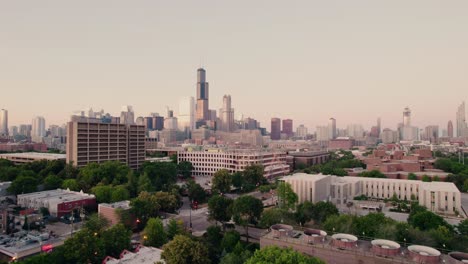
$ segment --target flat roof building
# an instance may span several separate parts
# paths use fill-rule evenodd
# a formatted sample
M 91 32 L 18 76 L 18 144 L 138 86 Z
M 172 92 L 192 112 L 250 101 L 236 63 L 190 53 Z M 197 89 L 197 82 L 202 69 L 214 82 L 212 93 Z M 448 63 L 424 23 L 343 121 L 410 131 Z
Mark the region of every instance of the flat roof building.
M 109 221 L 110 226 L 112 226 L 121 222 L 121 217 L 120 219 L 119 211 L 126 211 L 130 210 L 130 201 L 126 200 L 127 201 L 122 201 L 114 203 L 108 204 L 110 203 L 100 203 L 98 206 L 98 212 L 99 216 L 101 216 L 105 218 Z
M 12 153 L 0 154 L 0 159 L 6 159 L 11 161 L 15 164 L 31 163 L 31 162 L 43 160 L 49 160 L 47 161 L 56 160 L 65 160 L 67 155 L 63 154 L 42 153 L 34 152 L 28 152 L 26 153 Z
M 214 149 L 196 150 L 192 151 L 188 150 L 180 151 L 178 153 L 178 162 L 185 161 L 191 162 L 194 168 L 192 172 L 192 176 L 211 176 L 216 172 L 222 169 L 226 169 L 231 173 L 243 171 L 247 166 L 255 164 L 262 165 L 264 168 L 264 176 L 269 179 L 288 174 L 290 169 L 286 162 L 286 153 L 281 151 L 266 151 L 253 149 L 253 150 L 246 149 L 240 150 L 236 149 L 228 150 L 230 149 L 212 148 Z
M 298 196 L 300 202 L 307 201 L 317 202 L 318 201 L 330 201 L 339 204 L 344 204 L 348 201 L 352 200 L 357 196 L 364 195 L 368 197 L 379 199 L 391 199 L 394 195 L 401 200 L 409 200 L 414 199 L 418 201 L 419 205 L 425 206 L 431 211 L 436 213 L 454 215 L 462 213 L 461 202 L 461 194 L 457 187 L 451 182 L 424 182 L 416 180 L 409 180 L 378 178 L 356 177 L 347 176 L 343 177 L 319 174 L 311 175 L 303 173 L 296 173 L 295 175 L 283 177 L 282 180 L 291 184 L 293 190 Z
M 73 116 L 67 127 L 67 163 L 72 163 L 78 167 L 82 167 L 90 163 L 100 163 L 108 161 L 119 161 L 126 164 L 133 169 L 138 169 L 145 160 L 145 125 L 120 124 L 111 120 Z
M 17 195 L 17 205 L 27 208 L 39 209 L 43 207 L 47 208 L 52 216 L 59 217 L 69 214 L 74 210 L 79 209 L 83 207 L 96 207 L 96 200 L 94 195 L 90 194 L 83 193 L 82 191 L 78 192 L 68 190 L 59 189 L 53 190 Z
M 133 252 L 126 250 L 122 251 L 118 259 L 109 256 L 105 258 L 102 262 L 102 264 L 148 264 L 161 263 L 165 263 L 165 261 L 161 259 L 161 255 L 163 250 L 158 248 L 152 247 L 140 246 Z

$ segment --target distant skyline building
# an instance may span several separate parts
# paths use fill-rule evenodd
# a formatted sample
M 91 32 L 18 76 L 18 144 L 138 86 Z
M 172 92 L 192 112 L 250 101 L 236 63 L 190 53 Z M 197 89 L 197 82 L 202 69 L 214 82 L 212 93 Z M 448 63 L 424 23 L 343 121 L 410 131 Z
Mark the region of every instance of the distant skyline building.
M 46 125 L 45 118 L 41 116 L 36 116 L 32 121 L 32 126 L 31 137 L 33 142 L 42 142 L 42 138 L 46 136 Z
M 394 131 L 388 128 L 384 128 L 380 136 L 381 139 L 383 144 L 396 143 L 398 140 L 398 135 L 397 131 Z
M 8 128 L 8 111 L 5 109 L 1 109 L 0 112 L 0 136 L 8 136 L 9 133 Z
M 32 131 L 32 125 L 26 124 L 21 124 L 19 127 L 19 135 L 21 135 L 25 137 L 31 137 Z
M 329 121 L 328 125 L 329 139 L 335 139 L 337 136 L 336 119 L 334 118 L 330 118 Z
M 291 119 L 283 119 L 282 122 L 282 133 L 283 133 L 289 138 L 293 136 L 294 135 L 293 128 L 293 120 Z
M 125 105 L 127 106 L 123 106 L 122 109 L 120 117 L 120 123 L 122 124 L 131 125 L 135 124 L 135 115 L 133 109 L 133 107 L 129 105 Z
M 317 126 L 316 131 L 316 140 L 319 141 L 328 141 L 330 139 L 329 136 L 330 135 L 329 131 L 329 127 L 327 126 Z
M 179 103 L 178 124 L 179 130 L 184 131 L 191 131 L 195 129 L 195 102 L 194 97 L 185 97 L 181 99 L 180 98 Z
M 9 129 L 9 135 L 15 137 L 13 136 L 17 136 L 19 133 L 19 131 L 18 126 L 11 126 Z
M 448 122 L 447 129 L 447 135 L 449 138 L 453 138 L 454 135 L 453 124 L 451 120 Z
M 173 112 L 173 110 L 168 109 L 167 112 L 167 116 L 164 120 L 164 130 L 174 130 L 174 131 L 178 129 L 178 121 L 176 117 L 174 117 Z
M 304 139 L 306 138 L 308 134 L 308 130 L 307 127 L 304 126 L 304 124 L 302 124 L 298 126 L 296 130 L 296 137 Z
M 209 101 L 209 85 L 207 81 L 206 83 L 206 73 L 205 69 L 201 68 L 200 67 L 197 71 L 197 91 L 196 114 L 196 120 L 199 121 L 206 121 L 210 120 Z
M 382 133 L 381 126 L 381 120 L 380 116 L 377 120 L 377 126 L 378 132 L 378 136 L 379 138 L 381 131 Z
M 465 102 L 461 102 L 463 103 L 458 107 L 456 115 L 456 122 L 457 128 L 456 126 L 457 132 L 457 137 L 461 137 L 468 136 L 466 132 L 467 125 L 466 122 L 466 117 Z
M 404 109 L 403 116 L 403 125 L 404 127 L 408 127 L 411 126 L 411 111 L 408 106 Z
M 281 119 L 279 118 L 272 118 L 271 121 L 271 129 L 270 138 L 273 140 L 280 140 L 281 138 Z
M 223 106 L 220 110 L 219 112 L 221 123 L 219 127 L 219 130 L 227 132 L 231 132 L 235 130 L 234 125 L 234 110 L 232 107 L 231 100 L 231 96 L 229 95 L 224 95 L 223 98 Z
M 364 130 L 362 126 L 363 125 L 357 124 L 351 124 L 347 126 L 347 128 L 348 136 L 356 139 L 360 139 L 364 138 Z

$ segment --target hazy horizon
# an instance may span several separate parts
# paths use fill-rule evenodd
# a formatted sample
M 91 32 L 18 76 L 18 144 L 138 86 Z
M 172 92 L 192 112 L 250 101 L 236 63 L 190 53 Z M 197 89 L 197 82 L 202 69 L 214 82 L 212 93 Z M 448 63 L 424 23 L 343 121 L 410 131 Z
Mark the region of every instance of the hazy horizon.
M 402 119 L 403 107 L 411 107 L 413 124 L 422 128 L 427 125 L 439 125 L 442 130 L 450 119 L 454 124 L 457 106 L 468 99 L 468 1 L 313 1 L 286 2 L 282 1 L 188 1 L 184 3 L 156 1 L 81 1 L 77 2 L 53 1 L 0 1 L 0 107 L 9 110 L 9 126 L 28 123 L 37 115 L 45 116 L 47 125 L 65 123 L 74 111 L 90 107 L 117 115 L 123 105 L 133 105 L 137 117 L 154 111 L 164 115 L 168 106 L 177 112 L 179 98 L 196 95 L 196 68 L 203 66 L 207 71 L 207 80 L 210 84 L 210 109 L 219 110 L 223 94 L 231 94 L 236 116 L 253 117 L 269 130 L 271 117 L 290 118 L 294 120 L 294 129 L 300 124 L 306 125 L 311 133 L 318 125 L 326 125 L 329 117 L 337 118 L 337 127 L 344 128 L 349 124 L 359 123 L 368 129 L 381 117 L 383 128 L 395 128 Z

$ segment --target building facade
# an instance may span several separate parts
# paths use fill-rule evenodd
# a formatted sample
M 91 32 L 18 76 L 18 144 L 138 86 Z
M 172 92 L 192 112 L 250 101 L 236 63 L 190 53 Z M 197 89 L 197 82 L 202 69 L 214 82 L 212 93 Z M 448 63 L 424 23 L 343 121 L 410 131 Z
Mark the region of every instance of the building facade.
M 465 102 L 461 102 L 463 103 L 458 107 L 456 115 L 456 122 L 457 128 L 456 126 L 457 133 L 457 137 L 461 137 L 468 136 L 465 132 L 466 132 L 467 125 L 466 121 L 466 117 Z
M 293 120 L 291 119 L 283 119 L 282 122 L 282 133 L 286 135 L 287 138 L 289 138 L 293 136 L 294 135 L 293 130 Z
M 197 71 L 197 91 L 196 114 L 196 120 L 199 121 L 199 120 L 204 121 L 210 120 L 209 103 L 209 85 L 207 81 L 206 83 L 206 73 L 205 69 L 201 68 L 200 67 Z
M 78 167 L 82 167 L 90 163 L 101 163 L 107 161 L 119 161 L 126 164 L 133 169 L 138 169 L 145 160 L 145 126 L 118 124 L 120 123 L 108 123 L 100 119 L 96 119 L 74 116 L 68 124 L 67 131 L 67 163 L 72 163 Z
M 191 162 L 194 168 L 192 172 L 192 176 L 211 176 L 218 171 L 222 169 L 226 169 L 231 173 L 243 171 L 247 166 L 256 164 L 264 166 L 264 176 L 269 179 L 288 174 L 290 169 L 286 162 L 286 153 L 281 151 L 242 150 L 209 149 L 206 150 L 198 151 L 183 150 L 178 152 L 178 162 L 185 161 Z
M 235 130 L 234 123 L 234 110 L 232 107 L 231 100 L 231 96 L 229 95 L 224 95 L 223 98 L 223 106 L 220 110 L 219 115 L 220 113 L 220 117 L 221 123 L 219 127 L 219 130 L 227 132 L 231 132 Z
M 52 216 L 59 217 L 69 214 L 74 210 L 80 210 L 84 207 L 96 207 L 96 200 L 94 195 L 81 192 L 76 192 L 67 190 L 57 189 L 58 190 L 53 190 L 17 195 L 17 205 L 27 208 L 32 208 L 37 210 L 43 207 L 47 208 Z
M 298 196 L 300 202 L 308 200 L 319 201 L 331 201 L 337 204 L 346 204 L 346 202 L 352 200 L 357 196 L 364 195 L 371 198 L 382 199 L 389 199 L 395 196 L 401 200 L 417 200 L 419 204 L 426 207 L 431 211 L 436 213 L 454 215 L 462 213 L 461 202 L 461 194 L 457 187 L 451 182 L 425 182 L 417 180 L 409 180 L 378 178 L 354 177 L 350 176 L 342 177 L 318 174 L 312 175 L 301 173 L 297 173 L 291 176 L 281 178 L 286 182 L 290 183 L 294 191 Z
M 9 134 L 8 127 L 8 111 L 5 109 L 1 109 L 0 112 L 0 136 L 6 136 Z
M 42 142 L 42 138 L 46 136 L 46 127 L 45 118 L 40 116 L 36 116 L 32 121 L 32 126 L 31 137 L 33 142 Z
M 281 119 L 279 118 L 272 118 L 271 121 L 271 131 L 270 138 L 273 140 L 280 140 L 281 138 Z

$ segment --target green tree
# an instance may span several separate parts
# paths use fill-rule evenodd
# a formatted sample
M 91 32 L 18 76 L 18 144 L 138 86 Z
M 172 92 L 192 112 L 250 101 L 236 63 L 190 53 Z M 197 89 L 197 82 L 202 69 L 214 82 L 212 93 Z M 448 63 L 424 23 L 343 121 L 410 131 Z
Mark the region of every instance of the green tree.
M 220 264 L 241 264 L 245 263 L 248 259 L 252 257 L 252 253 L 248 250 L 244 250 L 240 253 L 235 252 L 226 254 L 222 259 L 221 258 Z
M 277 191 L 278 198 L 280 201 L 280 208 L 284 209 L 285 210 L 294 209 L 297 202 L 298 202 L 298 198 L 297 194 L 293 191 L 291 186 L 289 183 L 285 182 L 281 182 L 278 184 Z
M 377 178 L 387 178 L 383 173 L 377 170 L 373 170 L 371 171 L 365 171 L 358 174 L 358 176 L 362 177 Z
M 44 189 L 47 190 L 51 190 L 59 188 L 62 186 L 63 181 L 59 176 L 51 174 L 44 179 Z
M 264 174 L 264 170 L 263 166 L 255 164 L 247 166 L 246 166 L 243 172 L 243 178 L 244 182 L 255 186 L 258 186 L 265 182 Z
M 424 182 L 431 182 L 432 181 L 431 177 L 427 175 L 423 175 L 422 180 Z
M 170 219 L 167 225 L 166 230 L 167 236 L 169 240 L 171 240 L 177 235 L 185 234 L 184 233 L 184 224 L 182 220 L 180 220 Z
M 457 229 L 460 234 L 464 236 L 468 236 L 468 219 L 466 219 L 462 221 L 457 225 Z
M 150 179 L 149 178 L 147 173 L 142 173 L 144 174 L 140 175 L 138 179 L 137 190 L 138 193 L 145 192 L 150 192 L 154 190 L 153 185 Z
M 106 230 L 102 234 L 102 238 L 106 255 L 109 255 L 118 258 L 121 252 L 125 249 L 130 249 L 132 232 L 125 228 L 124 224 L 117 224 Z
M 267 228 L 275 224 L 281 223 L 290 224 L 294 224 L 295 222 L 293 213 L 290 212 L 286 210 L 279 208 L 270 208 L 272 209 L 264 210 L 263 212 L 260 219 L 259 225 L 264 228 Z
M 193 240 L 186 236 L 180 235 L 176 235 L 173 240 L 166 244 L 163 248 L 162 257 L 167 264 L 207 264 L 212 263 L 208 257 L 208 249 L 204 245 L 199 242 Z
M 168 162 L 145 162 L 142 166 L 142 170 L 143 174 L 146 174 L 151 181 L 154 187 L 154 191 L 167 191 L 171 185 L 176 183 L 177 179 L 177 164 Z
M 392 219 L 388 218 L 382 213 L 370 213 L 366 215 L 359 217 L 355 219 L 356 234 L 361 235 L 365 237 L 376 237 L 377 233 L 384 231 L 382 227 L 388 225 L 392 225 L 395 223 Z
M 272 264 L 295 264 L 299 263 L 304 264 L 324 264 L 326 263 L 317 258 L 304 255 L 294 250 L 289 248 L 284 249 L 276 246 L 269 246 L 256 251 L 252 257 L 245 262 L 247 264 L 267 263 Z
M 337 208 L 333 203 L 329 202 L 320 201 L 315 204 L 314 203 L 314 208 L 312 218 L 316 223 L 321 223 L 325 221 L 329 216 L 334 215 L 338 215 L 339 213 L 338 209 Z
M 207 196 L 206 192 L 199 184 L 192 180 L 190 180 L 186 185 L 186 187 L 188 191 L 188 195 L 190 200 L 199 202 L 197 203 L 201 203 L 205 202 Z
M 245 227 L 247 243 L 249 240 L 248 225 L 251 223 L 256 223 L 260 217 L 263 210 L 263 205 L 262 201 L 252 196 L 246 195 L 241 196 L 234 201 L 232 210 L 233 214 L 234 221 L 239 225 Z
M 244 185 L 243 174 L 240 172 L 234 172 L 236 173 L 232 174 L 232 185 L 236 188 L 240 188 Z
M 208 207 L 210 218 L 220 222 L 223 223 L 223 227 L 224 227 L 224 223 L 230 220 L 232 216 L 232 212 L 231 208 L 233 201 L 232 199 L 228 198 L 229 197 L 215 195 L 215 196 L 211 197 L 208 202 Z
M 214 192 L 227 193 L 230 191 L 232 183 L 232 176 L 227 169 L 223 169 L 214 173 L 212 180 L 212 189 Z
M 240 242 L 240 236 L 239 232 L 235 231 L 236 230 L 232 230 L 225 233 L 223 238 L 221 242 L 221 248 L 227 252 L 229 253 L 233 251 L 238 242 Z
M 145 229 L 143 230 L 144 238 L 144 243 L 146 246 L 159 247 L 160 247 L 166 243 L 167 239 L 167 235 L 164 229 L 163 224 L 160 218 L 150 218 L 147 223 Z
M 125 186 L 126 185 L 122 185 L 114 187 L 111 193 L 110 202 L 113 203 L 121 201 L 127 200 L 130 198 L 130 194 L 128 190 Z
M 305 202 L 300 204 L 297 206 L 295 214 L 296 222 L 300 224 L 301 225 L 303 225 L 308 222 L 312 220 L 312 218 L 314 215 L 314 205 L 309 201 L 305 201 Z
M 161 207 L 157 200 L 155 196 L 147 192 L 141 192 L 138 197 L 134 198 L 130 203 L 131 209 L 132 214 L 144 224 L 151 217 L 156 217 L 158 214 L 160 207 Z
M 155 198 L 157 203 L 161 206 L 160 209 L 161 210 L 165 212 L 169 212 L 172 213 L 176 211 L 179 207 L 179 202 L 178 197 L 170 193 L 161 191 L 153 194 Z
M 8 189 L 8 192 L 15 195 L 20 194 L 35 192 L 37 189 L 38 181 L 35 177 L 29 176 L 20 176 L 13 181 Z
M 109 222 L 107 219 L 107 218 L 99 216 L 99 214 L 95 213 L 93 215 L 92 213 L 84 223 L 84 227 L 88 230 L 93 233 L 100 233 L 109 226 Z
M 185 179 L 187 179 L 191 177 L 192 175 L 193 166 L 191 162 L 187 161 L 182 161 L 177 164 L 177 170 L 178 174 L 182 176 Z
M 96 201 L 99 203 L 110 203 L 113 190 L 113 187 L 109 185 L 100 185 L 96 186 L 91 189 L 91 193 L 93 193 L 96 197 Z
M 417 175 L 413 173 L 409 173 L 408 176 L 408 180 L 417 180 Z
M 353 215 L 342 214 L 340 215 L 332 215 L 328 217 L 322 225 L 324 229 L 328 232 L 332 234 L 335 233 L 349 233 L 351 234 L 356 233 L 356 226 L 355 222 L 357 217 Z
M 72 191 L 80 191 L 80 187 L 76 179 L 67 179 L 63 181 L 62 186 L 63 189 L 70 189 Z
M 88 229 L 84 229 L 74 234 L 74 236 L 66 240 L 63 246 L 63 253 L 67 263 L 100 263 L 105 256 L 105 250 L 103 241 L 96 235 Z
M 429 211 L 422 211 L 424 212 L 419 212 L 414 215 L 410 224 L 414 227 L 419 228 L 419 229 L 424 231 L 425 230 L 435 229 L 440 226 L 448 226 L 448 225 L 442 217 L 433 213 Z

